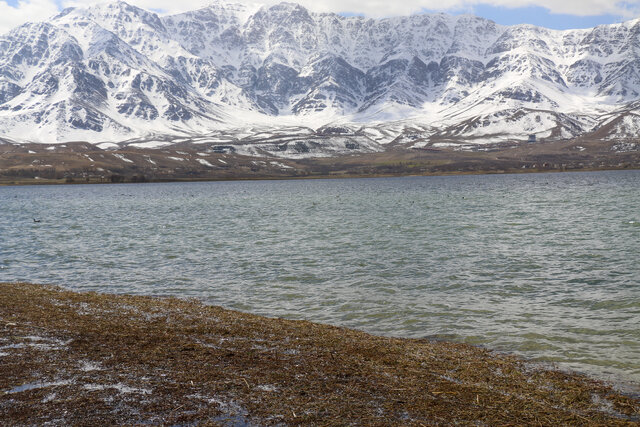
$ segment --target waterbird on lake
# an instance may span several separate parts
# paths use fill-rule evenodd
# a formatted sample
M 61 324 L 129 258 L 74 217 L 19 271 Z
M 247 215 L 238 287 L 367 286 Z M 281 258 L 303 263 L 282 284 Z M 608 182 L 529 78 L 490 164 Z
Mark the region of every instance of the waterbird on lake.
M 42 221 L 39 219 L 33 218 L 34 223 L 39 223 Z

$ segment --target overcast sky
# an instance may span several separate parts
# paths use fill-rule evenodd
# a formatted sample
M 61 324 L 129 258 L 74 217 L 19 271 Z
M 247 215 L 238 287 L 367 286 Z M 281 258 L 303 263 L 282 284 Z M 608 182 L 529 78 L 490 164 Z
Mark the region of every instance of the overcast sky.
M 500 24 L 508 25 L 526 23 L 559 29 L 572 28 L 585 28 L 597 25 L 619 22 L 640 17 L 640 0 L 615 1 L 611 0 L 413 0 L 289 0 L 299 3 L 313 11 L 363 15 L 369 17 L 384 17 L 428 12 L 469 13 L 491 19 Z M 42 21 L 55 14 L 64 7 L 73 6 L 84 6 L 104 1 L 84 0 L 0 0 L 0 34 L 27 21 Z M 164 14 L 176 13 L 205 6 L 213 1 L 207 0 L 130 0 L 129 3 Z M 258 0 L 257 3 L 278 3 L 272 0 Z

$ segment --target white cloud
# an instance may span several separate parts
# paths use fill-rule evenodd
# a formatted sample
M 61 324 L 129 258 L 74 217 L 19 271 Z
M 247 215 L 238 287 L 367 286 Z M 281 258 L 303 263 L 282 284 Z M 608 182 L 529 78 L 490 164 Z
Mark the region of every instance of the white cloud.
M 624 1 L 600 0 L 500 0 L 471 1 L 460 0 L 466 4 L 481 3 L 512 8 L 518 7 L 537 6 L 544 7 L 553 13 L 574 15 L 579 16 L 595 16 L 607 14 L 622 16 L 629 16 L 637 14 L 640 9 L 640 0 Z
M 0 0 L 0 35 L 23 23 L 29 21 L 41 21 L 45 20 L 58 12 L 58 7 L 53 0 L 22 0 L 14 7 L 10 6 L 5 1 Z
M 345 12 L 360 13 L 370 17 L 409 15 L 425 9 L 442 11 L 463 10 L 471 8 L 475 5 L 484 4 L 513 8 L 528 6 L 541 6 L 553 13 L 562 13 L 583 16 L 593 16 L 607 14 L 629 18 L 638 16 L 640 12 L 640 0 L 624 1 L 600 0 L 394 0 L 288 0 L 299 3 L 313 11 L 322 12 Z M 0 34 L 27 21 L 42 21 L 53 15 L 62 7 L 75 6 L 86 6 L 104 1 L 84 0 L 26 0 L 20 0 L 16 7 L 9 6 L 5 0 L 0 0 Z M 174 0 L 130 0 L 129 3 L 148 10 L 162 10 L 169 14 L 192 10 L 202 7 L 217 0 L 182 0 L 178 2 Z M 272 4 L 280 0 L 236 0 L 240 3 L 259 3 Z
M 624 1 L 600 0 L 397 0 L 393 1 L 385 0 L 285 0 L 291 2 L 298 3 L 313 11 L 322 12 L 344 12 L 359 13 L 372 17 L 411 15 L 425 9 L 442 11 L 467 9 L 479 4 L 485 4 L 513 8 L 531 6 L 541 6 L 553 13 L 559 13 L 583 16 L 594 16 L 606 14 L 621 16 L 630 16 L 640 12 L 640 0 Z M 129 0 L 130 3 L 146 9 L 163 9 L 170 13 L 192 10 L 202 7 L 217 0 L 182 0 L 178 3 L 174 0 Z M 282 0 L 234 0 L 239 3 L 256 3 L 271 4 L 278 3 Z M 77 0 L 77 3 L 84 4 L 92 2 Z
M 513 8 L 531 6 L 538 6 L 546 8 L 551 12 L 581 16 L 594 16 L 606 14 L 629 17 L 636 16 L 640 11 L 640 0 L 626 1 L 598 0 L 402 0 L 398 1 L 380 0 L 324 0 L 320 2 L 316 0 L 299 0 L 298 2 L 312 10 L 327 12 L 352 12 L 361 13 L 373 17 L 407 15 L 418 12 L 425 9 L 443 11 L 471 9 L 474 5 L 483 4 Z

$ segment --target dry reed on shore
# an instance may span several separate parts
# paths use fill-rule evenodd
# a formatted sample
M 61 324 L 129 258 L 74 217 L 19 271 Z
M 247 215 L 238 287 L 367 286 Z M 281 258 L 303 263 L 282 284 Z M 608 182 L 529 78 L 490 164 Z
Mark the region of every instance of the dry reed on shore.
M 640 401 L 584 376 L 544 369 L 516 357 L 492 353 L 487 350 L 463 344 L 379 337 L 352 330 L 300 321 L 267 318 L 208 306 L 193 300 L 77 293 L 54 287 L 13 283 L 0 285 L 0 425 L 101 424 L 324 425 L 640 425 Z

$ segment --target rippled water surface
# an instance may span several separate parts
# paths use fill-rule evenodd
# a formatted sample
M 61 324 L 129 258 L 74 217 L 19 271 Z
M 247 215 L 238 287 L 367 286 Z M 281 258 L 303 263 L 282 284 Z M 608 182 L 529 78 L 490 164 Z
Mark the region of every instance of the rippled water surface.
M 437 337 L 484 345 L 606 377 L 640 384 L 640 171 L 619 172 L 372 179 L 150 184 L 0 188 L 0 280 L 59 284 L 81 290 L 197 297 L 214 304 L 271 316 L 307 319 L 358 328 L 374 333 L 411 337 Z

